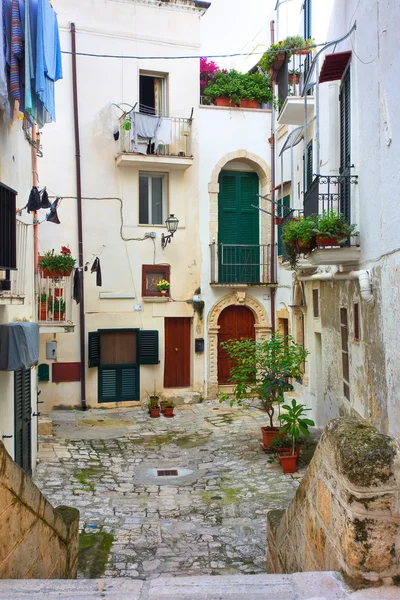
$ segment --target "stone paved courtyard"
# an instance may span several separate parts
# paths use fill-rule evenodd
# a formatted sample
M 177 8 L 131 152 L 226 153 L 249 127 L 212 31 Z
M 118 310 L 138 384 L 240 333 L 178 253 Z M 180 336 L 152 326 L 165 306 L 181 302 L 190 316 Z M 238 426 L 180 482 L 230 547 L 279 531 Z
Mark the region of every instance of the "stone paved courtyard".
M 173 419 L 151 419 L 143 408 L 121 410 L 57 411 L 52 413 L 54 437 L 41 438 L 38 466 L 34 480 L 53 505 L 66 504 L 80 509 L 82 531 L 95 537 L 81 536 L 87 540 L 106 538 L 105 549 L 100 542 L 96 545 L 108 556 L 107 544 L 112 545 L 104 573 L 89 562 L 81 565 L 80 577 L 109 576 L 149 579 L 161 575 L 191 575 L 265 572 L 266 511 L 286 507 L 296 492 L 304 466 L 293 476 L 283 474 L 279 464 L 269 462 L 269 457 L 260 448 L 260 426 L 268 422 L 265 413 L 255 408 L 239 409 L 211 402 L 179 407 Z M 165 474 L 158 477 L 157 470 L 178 470 L 178 476 Z

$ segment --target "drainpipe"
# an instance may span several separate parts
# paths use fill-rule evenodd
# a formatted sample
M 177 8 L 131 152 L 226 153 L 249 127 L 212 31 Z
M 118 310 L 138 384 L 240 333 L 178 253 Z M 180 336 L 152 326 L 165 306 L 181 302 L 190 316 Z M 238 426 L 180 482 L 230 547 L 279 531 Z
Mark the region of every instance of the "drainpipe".
M 300 281 L 305 281 L 348 280 L 353 280 L 358 279 L 360 287 L 360 293 L 361 297 L 369 306 L 374 307 L 375 302 L 372 290 L 371 273 L 367 270 L 343 272 L 339 272 L 337 266 L 332 266 L 330 271 L 307 276 L 298 275 L 297 278 Z
M 38 169 L 37 150 L 36 146 L 37 138 L 37 129 L 36 124 L 32 124 L 32 143 L 33 141 L 32 150 L 32 175 L 33 173 L 32 182 L 33 186 L 38 187 Z M 34 219 L 35 219 L 33 228 L 34 236 L 34 274 L 37 275 L 38 269 L 38 251 L 39 245 L 38 240 L 39 230 L 39 226 L 37 222 L 38 215 L 36 211 L 34 214 Z
M 81 280 L 81 300 L 79 305 L 80 319 L 80 349 L 81 383 L 81 405 L 83 411 L 87 410 L 86 397 L 86 374 L 85 351 L 85 319 L 84 296 L 84 278 L 83 237 L 82 214 L 82 204 L 80 146 L 78 98 L 77 83 L 76 44 L 76 33 L 75 24 L 71 22 L 72 75 L 73 85 L 74 130 L 75 134 L 76 177 L 77 197 L 77 211 L 78 233 L 78 262 L 80 269 L 79 273 Z
M 271 194 L 272 206 L 272 212 L 275 213 L 275 135 L 274 131 L 275 117 L 275 109 L 273 103 L 272 107 L 271 118 L 271 134 L 270 138 L 271 156 L 271 186 L 272 190 Z M 275 257 L 275 226 L 273 214 L 271 216 L 271 281 L 274 285 L 276 281 Z M 272 335 L 275 331 L 275 287 L 272 287 L 270 293 L 271 326 Z M 270 34 L 271 44 L 274 44 L 274 21 L 271 19 L 270 26 Z M 273 98 L 275 94 L 275 85 L 273 81 L 272 86 Z

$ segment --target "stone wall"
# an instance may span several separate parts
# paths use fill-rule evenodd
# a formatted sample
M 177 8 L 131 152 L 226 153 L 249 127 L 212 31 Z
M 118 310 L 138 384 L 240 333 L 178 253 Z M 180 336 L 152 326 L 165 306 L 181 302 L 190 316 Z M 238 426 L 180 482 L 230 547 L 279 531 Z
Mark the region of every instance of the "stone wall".
M 267 572 L 272 573 L 286 573 L 306 571 L 341 571 L 352 585 L 359 588 L 368 585 L 391 585 L 400 583 L 400 446 L 395 440 L 380 433 L 370 425 L 353 418 L 333 419 L 325 429 L 312 460 L 293 500 L 286 511 L 272 511 L 268 514 L 267 553 Z
M 0 578 L 22 579 L 27 578 L 45 579 L 50 578 L 75 578 L 77 571 L 79 525 L 79 510 L 61 506 L 54 509 L 33 483 L 9 456 L 0 441 Z

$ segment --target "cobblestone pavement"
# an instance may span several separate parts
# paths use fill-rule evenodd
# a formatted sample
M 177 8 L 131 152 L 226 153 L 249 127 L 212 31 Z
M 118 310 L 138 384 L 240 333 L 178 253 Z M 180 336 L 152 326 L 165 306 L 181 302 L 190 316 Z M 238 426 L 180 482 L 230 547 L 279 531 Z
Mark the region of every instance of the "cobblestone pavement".
M 52 413 L 54 437 L 41 438 L 39 456 L 40 460 L 35 477 L 35 482 L 53 505 L 66 504 L 80 509 L 82 531 L 89 533 L 104 532 L 112 544 L 104 576 L 150 579 L 162 574 L 181 575 L 260 573 L 265 571 L 266 511 L 286 507 L 294 495 L 304 467 L 293 476 L 283 474 L 278 464 L 268 462 L 269 457 L 260 448 L 260 426 L 267 423 L 265 412 L 253 408 L 244 410 L 210 402 L 201 404 L 176 408 L 175 419 L 150 419 L 148 413 L 141 408 L 121 410 L 57 411 Z M 157 477 L 157 470 L 177 470 L 177 476 L 165 474 Z M 88 576 L 88 572 L 82 571 L 79 576 Z

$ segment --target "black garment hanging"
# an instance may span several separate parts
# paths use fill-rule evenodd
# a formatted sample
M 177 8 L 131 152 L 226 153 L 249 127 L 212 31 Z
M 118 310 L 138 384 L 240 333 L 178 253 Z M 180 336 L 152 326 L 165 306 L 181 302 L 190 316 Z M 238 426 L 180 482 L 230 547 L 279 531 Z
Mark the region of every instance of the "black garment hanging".
M 81 301 L 82 297 L 82 283 L 81 274 L 79 269 L 75 269 L 74 273 L 73 286 L 73 298 L 76 302 L 78 305 Z
M 102 278 L 100 261 L 98 257 L 96 257 L 92 265 L 91 269 L 91 273 L 97 272 L 96 273 L 96 286 L 102 287 Z
M 60 224 L 60 221 L 58 217 L 57 211 L 57 207 L 60 200 L 60 198 L 56 198 L 56 200 L 51 204 L 50 211 L 46 216 L 46 220 L 49 222 L 55 223 L 56 224 Z
M 47 191 L 45 190 L 44 190 L 41 197 L 41 201 L 40 206 L 42 209 L 51 208 L 51 204 L 49 200 Z
M 31 212 L 35 212 L 41 208 L 41 203 L 40 194 L 38 188 L 35 186 L 33 186 L 30 193 L 27 205 L 27 212 L 29 213 Z

